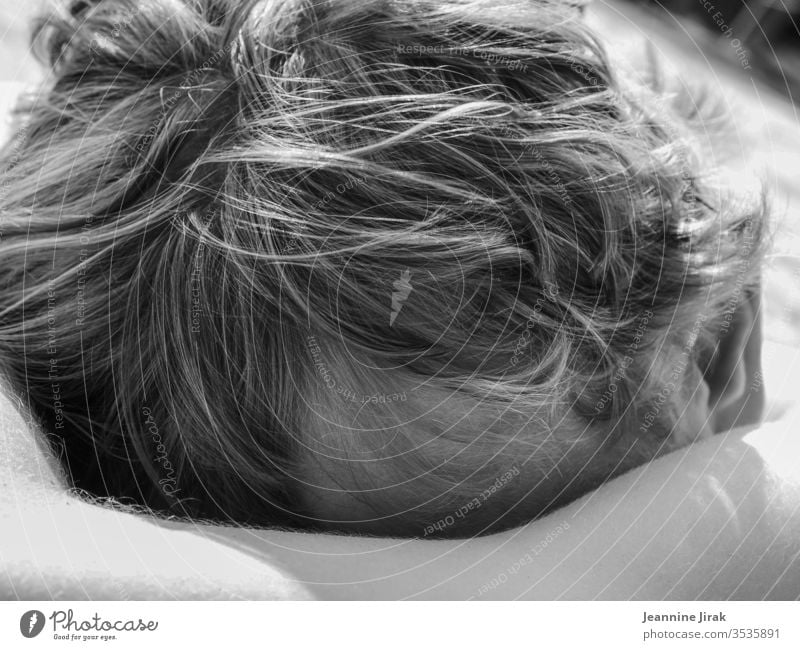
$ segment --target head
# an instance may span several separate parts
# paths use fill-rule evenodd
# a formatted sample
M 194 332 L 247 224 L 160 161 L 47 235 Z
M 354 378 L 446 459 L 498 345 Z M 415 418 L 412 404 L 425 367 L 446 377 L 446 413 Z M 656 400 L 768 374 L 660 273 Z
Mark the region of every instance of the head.
M 732 392 L 730 376 L 738 371 L 756 315 L 747 293 L 756 285 L 762 238 L 763 194 L 729 183 L 699 134 L 709 125 L 693 103 L 615 70 L 576 10 L 560 2 L 332 0 L 107 0 L 62 3 L 40 25 L 34 42 L 52 72 L 46 90 L 22 109 L 20 136 L 6 148 L 0 300 L 0 358 L 5 371 L 57 442 L 77 488 L 175 514 L 224 521 L 407 536 L 478 534 L 522 523 L 580 496 L 610 478 L 715 431 L 721 410 L 741 407 L 742 391 Z

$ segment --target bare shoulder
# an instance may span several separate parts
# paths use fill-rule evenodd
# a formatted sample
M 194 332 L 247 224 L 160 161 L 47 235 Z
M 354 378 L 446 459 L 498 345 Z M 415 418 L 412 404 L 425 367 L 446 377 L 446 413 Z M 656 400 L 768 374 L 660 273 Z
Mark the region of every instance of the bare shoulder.
M 87 502 L 69 491 L 57 463 L 17 401 L 7 393 L 0 395 L 0 454 L 2 489 L 0 512 L 5 530 L 15 531 L 0 541 L 0 595 L 7 598 L 72 598 L 89 596 L 98 599 L 153 598 L 405 598 L 656 599 L 797 598 L 800 583 L 800 448 L 800 409 L 787 410 L 778 421 L 714 437 L 632 471 L 548 517 L 508 532 L 469 540 L 430 541 L 309 534 L 171 522 L 116 507 Z
M 723 434 L 671 454 L 616 479 L 578 501 L 541 519 L 511 531 L 468 540 L 409 540 L 305 534 L 235 528 L 200 528 L 197 532 L 286 567 L 299 579 L 314 585 L 315 596 L 326 598 L 385 599 L 616 599 L 794 599 L 800 595 L 800 464 L 799 409 L 794 409 L 775 422 Z

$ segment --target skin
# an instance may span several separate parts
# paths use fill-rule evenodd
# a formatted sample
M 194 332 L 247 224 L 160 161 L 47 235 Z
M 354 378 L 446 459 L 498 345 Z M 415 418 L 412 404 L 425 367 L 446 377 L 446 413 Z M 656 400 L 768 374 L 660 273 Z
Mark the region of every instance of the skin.
M 11 599 L 395 599 L 728 599 L 797 598 L 800 581 L 800 487 L 800 468 L 793 460 L 800 451 L 800 440 L 795 434 L 798 409 L 752 432 L 742 428 L 689 445 L 610 482 L 590 494 L 537 521 L 501 533 L 468 540 L 404 540 L 258 530 L 169 521 L 84 500 L 68 488 L 58 464 L 43 443 L 43 437 L 7 389 L 0 392 L 0 522 L 11 534 L 0 539 L 0 597 Z M 723 408 L 748 403 L 740 395 Z M 698 415 L 714 411 L 698 403 Z M 742 361 L 758 359 L 751 349 Z
M 748 597 L 771 590 L 783 595 L 791 582 L 775 581 L 776 566 L 763 567 L 766 582 L 741 584 L 728 574 L 762 562 L 767 536 L 746 537 L 737 551 L 747 562 L 722 569 L 722 577 L 706 583 L 674 573 L 682 567 L 682 554 L 669 547 L 670 535 L 659 536 L 656 547 L 666 545 L 662 552 L 652 552 L 653 541 L 635 521 L 637 517 L 656 520 L 669 511 L 676 522 L 704 520 L 700 544 L 728 529 L 731 515 L 737 517 L 739 536 L 749 530 L 742 522 L 754 518 L 754 525 L 799 531 L 787 544 L 800 545 L 800 527 L 793 501 L 797 483 L 787 482 L 737 435 L 715 436 L 632 472 L 538 521 L 497 534 L 466 541 L 399 540 L 262 531 L 159 520 L 142 513 L 90 503 L 69 490 L 60 467 L 44 443 L 43 436 L 6 389 L 0 392 L 0 515 L 5 529 L 17 532 L 2 539 L 0 593 L 9 598 L 255 598 L 476 597 L 578 598 L 589 597 L 724 597 L 733 590 Z M 699 382 L 682 416 L 687 431 L 701 423 L 706 434 L 710 424 L 759 416 L 764 384 L 754 382 L 760 367 L 760 321 L 757 296 L 742 305 L 722 349 L 734 357 L 720 358 L 704 377 L 698 367 L 690 370 Z M 618 564 L 630 554 L 623 553 L 609 564 L 605 537 L 596 531 L 607 527 L 612 540 L 616 529 L 627 531 L 616 543 L 646 554 L 634 569 Z M 502 585 L 486 586 L 531 550 L 536 547 L 537 562 L 526 563 Z M 483 521 L 503 500 L 490 499 L 464 521 Z M 656 564 L 671 580 L 652 582 L 649 565 Z M 726 484 L 733 470 L 741 480 L 723 488 L 724 498 L 708 487 Z M 792 576 L 797 568 L 784 554 L 781 574 Z M 585 562 L 592 558 L 609 569 L 585 571 Z M 558 529 L 559 545 L 539 548 Z M 608 524 L 605 503 L 621 510 Z M 662 557 L 674 558 L 676 565 L 659 566 Z M 588 544 L 576 557 L 563 553 Z M 674 442 L 677 447 L 691 441 L 689 436 Z M 715 558 L 705 561 L 709 571 L 716 566 Z M 557 565 L 556 574 L 542 571 Z M 522 472 L 514 480 L 527 479 Z
M 517 527 L 580 497 L 613 478 L 661 456 L 733 428 L 760 422 L 764 405 L 763 382 L 756 381 L 761 371 L 761 330 L 760 295 L 756 291 L 739 305 L 729 328 L 719 340 L 718 350 L 709 369 L 692 362 L 675 382 L 683 387 L 671 395 L 677 420 L 667 436 L 656 426 L 643 433 L 637 429 L 622 432 L 608 445 L 608 431 L 586 433 L 580 419 L 567 413 L 548 436 L 556 461 L 547 469 L 529 460 L 543 439 L 541 421 L 459 402 L 452 394 L 431 396 L 425 403 L 419 398 L 395 405 L 390 420 L 412 422 L 414 430 L 375 429 L 373 420 L 353 418 L 327 423 L 325 430 L 309 437 L 324 442 L 308 449 L 302 464 L 301 490 L 307 515 L 328 530 L 384 536 L 468 537 Z M 420 471 L 419 456 L 423 456 L 428 472 Z M 446 480 L 436 481 L 432 475 L 446 472 Z M 437 422 L 447 423 L 445 433 L 434 427 Z M 393 387 L 405 391 L 412 395 L 412 387 Z M 470 506 L 473 496 L 485 494 Z M 500 489 L 490 488 L 500 479 Z
M 796 428 L 800 413 L 796 410 L 751 433 L 741 429 L 694 444 L 633 471 L 543 519 L 506 532 L 470 540 L 404 540 L 297 533 L 170 522 L 89 502 L 68 490 L 55 462 L 41 444 L 41 434 L 22 417 L 19 406 L 0 392 L 0 521 L 11 534 L 0 538 L 0 597 L 7 599 L 308 599 L 650 599 L 797 599 L 800 582 L 800 466 L 792 461 L 800 451 Z

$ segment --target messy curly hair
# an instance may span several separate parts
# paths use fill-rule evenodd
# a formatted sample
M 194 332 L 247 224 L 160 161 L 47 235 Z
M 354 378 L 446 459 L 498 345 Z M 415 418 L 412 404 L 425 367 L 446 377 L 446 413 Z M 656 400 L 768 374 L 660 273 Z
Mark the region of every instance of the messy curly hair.
M 0 361 L 52 438 L 77 488 L 174 514 L 251 524 L 335 528 L 304 495 L 315 459 L 321 475 L 363 473 L 354 483 L 369 501 L 390 458 L 396 463 L 392 486 L 409 494 L 374 514 L 392 534 L 413 534 L 523 461 L 544 475 L 552 472 L 565 445 L 612 445 L 632 432 L 652 406 L 663 360 L 692 332 L 698 357 L 709 356 L 720 317 L 734 294 L 754 282 L 762 234 L 763 196 L 725 187 L 696 125 L 708 126 L 694 100 L 666 90 L 652 71 L 639 78 L 618 72 L 573 7 L 550 1 L 300 0 L 75 0 L 58 4 L 36 29 L 34 45 L 51 72 L 43 90 L 19 107 L 19 135 L 4 149 L 0 289 Z M 572 489 L 543 492 L 541 512 L 596 486 L 568 476 Z M 649 433 L 668 439 L 679 406 L 661 408 Z M 449 422 L 433 413 L 445 404 L 458 411 Z M 389 432 L 379 450 L 364 433 Z M 507 442 L 525 436 L 527 459 Z M 647 459 L 634 453 L 616 472 Z

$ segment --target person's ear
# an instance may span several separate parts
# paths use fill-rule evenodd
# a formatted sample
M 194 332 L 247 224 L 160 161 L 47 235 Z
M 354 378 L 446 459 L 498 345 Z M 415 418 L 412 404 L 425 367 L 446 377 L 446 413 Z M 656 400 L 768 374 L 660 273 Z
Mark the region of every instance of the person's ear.
M 761 368 L 762 318 L 760 300 L 760 287 L 747 294 L 743 294 L 743 298 L 733 314 L 729 326 L 721 330 L 714 356 L 704 376 L 709 388 L 709 406 L 713 431 L 720 432 L 736 427 L 760 422 L 764 407 L 764 385 Z

